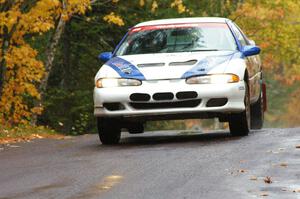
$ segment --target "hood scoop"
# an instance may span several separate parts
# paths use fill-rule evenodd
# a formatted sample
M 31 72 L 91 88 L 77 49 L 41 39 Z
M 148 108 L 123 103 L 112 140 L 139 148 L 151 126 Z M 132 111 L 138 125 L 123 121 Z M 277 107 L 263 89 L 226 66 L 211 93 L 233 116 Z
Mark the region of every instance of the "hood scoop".
M 165 63 L 146 63 L 142 64 L 137 64 L 138 67 L 160 67 L 165 66 Z
M 198 60 L 194 59 L 196 60 L 191 60 L 183 62 L 173 62 L 169 63 L 169 66 L 180 66 L 195 65 L 196 64 Z

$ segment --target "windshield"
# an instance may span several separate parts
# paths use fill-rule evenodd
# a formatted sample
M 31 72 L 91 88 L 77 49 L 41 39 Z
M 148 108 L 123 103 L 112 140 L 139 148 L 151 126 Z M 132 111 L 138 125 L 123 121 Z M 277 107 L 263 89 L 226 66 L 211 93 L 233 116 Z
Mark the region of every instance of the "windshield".
M 122 43 L 116 53 L 117 56 L 138 54 L 161 53 L 191 52 L 200 51 L 219 51 L 228 50 L 233 51 L 237 49 L 237 45 L 231 32 L 226 23 L 192 23 L 188 24 L 174 24 L 150 26 L 137 27 L 130 30 L 127 37 Z

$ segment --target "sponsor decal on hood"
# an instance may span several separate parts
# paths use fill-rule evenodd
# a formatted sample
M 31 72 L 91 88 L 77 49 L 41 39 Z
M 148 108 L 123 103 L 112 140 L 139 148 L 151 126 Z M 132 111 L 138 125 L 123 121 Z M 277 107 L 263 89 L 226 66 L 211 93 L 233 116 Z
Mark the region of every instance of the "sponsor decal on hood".
M 215 56 L 208 56 L 198 62 L 198 64 L 191 69 L 184 73 L 182 77 L 184 79 L 194 76 L 206 75 L 210 70 L 217 66 L 225 63 L 230 61 L 234 54 L 234 53 L 231 54 Z
M 113 58 L 109 60 L 106 64 L 107 65 L 114 69 L 122 78 L 137 79 L 141 80 L 145 80 L 145 78 L 143 74 L 138 70 L 136 66 L 126 60 L 119 57 L 113 57 Z

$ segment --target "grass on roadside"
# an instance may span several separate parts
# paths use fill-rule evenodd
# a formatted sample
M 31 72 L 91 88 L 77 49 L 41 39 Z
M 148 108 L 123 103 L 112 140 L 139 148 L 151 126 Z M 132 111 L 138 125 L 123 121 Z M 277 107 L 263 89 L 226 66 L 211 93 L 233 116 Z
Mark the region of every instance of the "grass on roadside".
M 43 126 L 28 126 L 30 125 L 25 126 L 11 127 L 1 126 L 0 124 L 0 144 L 6 144 L 20 142 L 26 141 L 34 139 L 49 138 L 55 138 L 59 139 L 65 137 L 61 134 L 60 134 L 53 130 Z

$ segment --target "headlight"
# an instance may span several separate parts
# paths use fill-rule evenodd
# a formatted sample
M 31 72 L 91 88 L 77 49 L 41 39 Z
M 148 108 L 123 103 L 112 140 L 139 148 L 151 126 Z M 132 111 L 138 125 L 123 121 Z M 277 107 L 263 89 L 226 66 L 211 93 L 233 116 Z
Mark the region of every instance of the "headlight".
M 230 83 L 234 83 L 239 81 L 239 77 L 237 75 L 233 74 L 215 74 L 213 75 L 196 76 L 194 77 L 188 78 L 186 81 L 187 84 L 215 84 Z
M 119 87 L 126 86 L 139 86 L 143 83 L 140 80 L 132 79 L 113 78 L 101 78 L 96 81 L 96 87 L 99 88 Z

